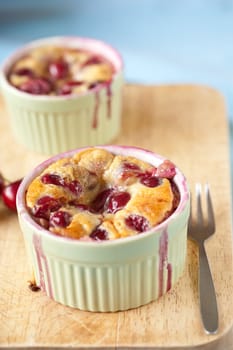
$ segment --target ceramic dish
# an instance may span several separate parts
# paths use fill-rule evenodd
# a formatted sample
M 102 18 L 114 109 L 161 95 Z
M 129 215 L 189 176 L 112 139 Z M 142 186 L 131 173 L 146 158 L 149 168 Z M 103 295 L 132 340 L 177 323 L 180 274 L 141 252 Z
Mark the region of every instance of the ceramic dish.
M 186 260 L 187 238 L 187 225 L 189 214 L 189 191 L 185 177 L 177 167 L 174 180 L 180 194 L 180 200 L 177 208 L 166 220 L 147 231 L 134 236 L 99 242 L 93 241 L 82 241 L 56 235 L 37 224 L 30 215 L 25 202 L 27 190 L 33 179 L 51 164 L 59 159 L 69 157 L 82 150 L 78 149 L 54 156 L 38 166 L 29 174 L 25 177 L 18 191 L 17 198 L 17 208 L 20 225 L 24 236 L 25 242 L 37 285 L 50 297 L 59 303 L 83 310 L 106 312 L 131 309 L 143 305 L 159 298 L 173 287 L 183 272 Z M 133 147 L 113 146 L 100 146 L 113 154 L 135 157 L 157 167 L 163 162 L 164 158 L 149 151 Z
M 10 113 L 13 130 L 16 137 L 20 143 L 30 150 L 41 153 L 52 155 L 72 149 L 89 145 L 110 143 L 119 133 L 121 124 L 121 108 L 123 77 L 123 63 L 120 54 L 108 44 L 94 39 L 74 37 L 54 37 L 34 41 L 21 48 L 6 60 L 2 67 L 0 75 L 0 83 L 5 100 Z M 33 49 L 40 48 L 47 45 L 56 46 L 93 52 L 94 55 L 100 55 L 110 62 L 114 68 L 114 73 L 110 82 L 103 84 L 98 84 L 87 91 L 77 94 L 53 96 L 51 95 L 35 95 L 20 90 L 11 84 L 8 79 L 9 74 L 14 64 L 21 58 L 25 56 Z

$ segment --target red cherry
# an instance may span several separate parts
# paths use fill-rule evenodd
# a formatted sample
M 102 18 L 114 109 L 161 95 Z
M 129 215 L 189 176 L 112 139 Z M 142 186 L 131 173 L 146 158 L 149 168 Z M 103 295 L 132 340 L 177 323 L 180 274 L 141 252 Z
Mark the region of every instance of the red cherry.
M 82 188 L 80 183 L 76 180 L 69 181 L 56 174 L 52 174 L 46 173 L 41 178 L 42 183 L 47 184 L 51 184 L 63 187 L 67 189 L 77 196 L 79 196 L 82 191 Z
M 92 203 L 91 204 L 91 209 L 95 212 L 102 212 L 104 209 L 105 204 L 110 194 L 112 193 L 113 189 L 109 188 L 111 189 L 106 189 L 99 193 Z
M 82 191 L 82 187 L 80 183 L 78 182 L 80 181 L 74 180 L 70 182 L 65 182 L 64 187 L 68 188 L 71 192 L 77 196 L 79 196 L 80 195 Z
M 90 235 L 91 238 L 98 241 L 108 240 L 108 235 L 107 231 L 102 228 L 96 228 Z
M 62 60 L 57 60 L 59 61 L 51 62 L 49 65 L 49 72 L 51 76 L 55 79 L 62 79 L 66 77 L 68 73 L 68 66 L 66 62 Z
M 55 211 L 59 209 L 61 206 L 61 204 L 59 200 L 49 196 L 43 196 L 38 200 L 36 205 L 33 207 L 32 212 L 33 215 L 38 218 L 49 219 L 50 213 Z
M 164 178 L 172 179 L 176 174 L 176 170 L 175 166 L 171 161 L 167 160 L 166 160 L 158 166 L 157 171 L 157 176 Z
M 72 80 L 71 81 L 67 81 L 64 86 L 66 85 L 67 86 L 72 86 L 70 87 L 75 86 L 79 86 L 85 83 L 83 82 L 85 81 Z
M 120 177 L 122 180 L 126 180 L 131 177 L 139 176 L 141 174 L 141 170 L 139 166 L 135 164 L 125 162 L 122 167 L 122 171 L 120 175 Z
M 9 209 L 16 210 L 16 197 L 19 186 L 21 184 L 22 180 L 23 179 L 21 179 L 14 182 L 10 183 L 3 188 L 2 193 L 2 198 L 4 203 Z
M 31 94 L 38 95 L 46 95 L 50 93 L 51 91 L 51 86 L 50 82 L 45 79 L 39 78 L 32 78 L 28 80 L 20 85 L 19 88 L 20 90 Z
M 123 170 L 132 170 L 137 172 L 140 171 L 140 167 L 137 165 L 133 163 L 127 163 L 127 162 L 123 164 Z
M 107 209 L 106 207 L 108 213 L 115 213 L 120 210 L 127 204 L 131 197 L 129 193 L 127 192 L 113 192 L 115 193 L 111 194 L 107 202 L 106 203 Z
M 61 176 L 56 174 L 51 174 L 48 173 L 44 174 L 41 178 L 42 183 L 47 184 L 51 184 L 55 185 L 64 186 L 64 181 Z
M 100 64 L 104 61 L 100 58 L 102 57 L 97 56 L 93 56 L 89 58 L 84 62 L 83 66 L 92 65 Z
M 152 174 L 147 174 L 143 175 L 140 179 L 140 182 L 144 185 L 148 187 L 154 187 L 159 186 L 160 182 L 160 179 L 158 177 L 152 176 L 150 175 Z
M 32 70 L 28 68 L 22 68 L 17 70 L 13 73 L 20 76 L 27 76 L 32 77 L 34 74 Z
M 70 224 L 71 220 L 71 215 L 67 212 L 61 210 L 51 214 L 49 223 L 50 223 L 51 226 L 67 227 Z
M 146 218 L 139 215 L 132 215 L 134 214 L 130 215 L 125 219 L 126 224 L 130 227 L 130 228 L 139 232 L 143 232 L 149 229 L 149 224 Z
M 49 204 L 50 206 L 58 203 L 58 200 L 50 196 L 46 195 L 47 196 L 40 197 L 37 202 L 38 205 L 45 205 Z

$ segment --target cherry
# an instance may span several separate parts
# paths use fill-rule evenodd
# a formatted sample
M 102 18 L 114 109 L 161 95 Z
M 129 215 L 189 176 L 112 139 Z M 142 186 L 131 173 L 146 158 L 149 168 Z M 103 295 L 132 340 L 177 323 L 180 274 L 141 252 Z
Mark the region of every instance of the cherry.
M 167 160 L 166 160 L 158 166 L 157 171 L 157 176 L 158 176 L 162 178 L 166 178 L 171 179 L 176 175 L 176 171 L 175 166 L 171 161 Z
M 47 173 L 45 174 L 41 177 L 41 179 L 42 183 L 46 184 L 50 184 L 62 186 L 64 185 L 64 180 L 61 178 L 62 177 L 56 174 L 51 174 Z
M 149 229 L 149 224 L 146 218 L 143 217 L 139 215 L 134 214 L 130 214 L 125 220 L 126 223 L 130 228 L 139 232 L 143 232 Z
M 85 83 L 83 82 L 85 81 L 74 80 L 70 80 L 72 81 L 67 81 L 64 86 L 66 85 L 67 86 L 72 86 L 70 87 L 75 86 L 79 86 Z
M 108 214 L 109 213 L 114 213 L 123 208 L 131 198 L 129 193 L 127 192 L 117 192 L 112 188 L 108 188 L 99 193 L 92 203 L 91 202 L 90 210 L 94 212 L 102 212 L 106 210 Z
M 110 189 L 106 189 L 99 193 L 92 203 L 91 204 L 91 209 L 96 212 L 102 212 L 104 209 L 105 204 L 110 194 L 112 193 L 113 189 L 109 188 Z
M 132 170 L 137 172 L 140 171 L 140 167 L 137 165 L 133 163 L 127 163 L 127 162 L 123 164 L 123 170 L 127 171 L 128 170 Z
M 67 189 L 77 196 L 79 196 L 82 191 L 82 187 L 79 181 L 77 180 L 73 180 L 69 182 L 69 181 L 56 174 L 52 174 L 46 173 L 41 178 L 42 183 L 47 184 L 51 184 L 63 187 Z
M 108 240 L 108 235 L 107 231 L 102 228 L 98 228 L 98 226 L 90 235 L 91 238 L 98 241 L 107 240 Z
M 66 77 L 68 73 L 68 66 L 66 62 L 62 60 L 58 60 L 50 63 L 48 69 L 51 76 L 55 79 L 62 79 Z
M 70 224 L 71 220 L 71 215 L 67 212 L 61 210 L 51 214 L 49 223 L 50 223 L 51 226 L 67 227 Z
M 123 208 L 131 198 L 130 194 L 127 192 L 115 192 L 111 194 L 110 195 L 108 200 L 106 203 L 107 208 L 106 208 L 108 213 L 115 213 Z
M 32 78 L 28 80 L 20 85 L 19 88 L 21 91 L 36 95 L 40 95 L 49 94 L 51 91 L 51 85 L 49 81 L 45 79 L 39 78 Z
M 32 77 L 34 74 L 32 70 L 28 68 L 22 68 L 17 70 L 13 73 L 20 76 L 27 76 Z
M 139 166 L 135 164 L 126 162 L 127 163 L 123 163 L 122 167 L 122 171 L 120 175 L 120 177 L 122 180 L 126 180 L 131 177 L 135 176 L 139 176 L 141 174 L 141 170 Z
M 21 179 L 4 186 L 4 187 L 2 190 L 2 199 L 4 203 L 9 209 L 16 210 L 16 197 L 18 189 L 22 181 L 22 179 Z
M 75 180 L 74 180 L 70 182 L 65 182 L 64 187 L 68 188 L 69 190 L 77 196 L 79 196 L 80 195 L 82 191 L 82 187 L 79 181 Z
M 46 195 L 38 199 L 37 204 L 40 205 L 50 205 L 48 206 L 52 209 L 53 207 L 54 209 L 54 211 L 58 209 L 54 208 L 57 207 L 59 203 L 60 206 L 60 204 L 59 200 L 52 197 L 48 195 Z
M 160 179 L 158 177 L 152 176 L 150 176 L 152 175 L 148 173 L 144 175 L 140 178 L 140 182 L 144 185 L 148 187 L 154 187 L 159 186 L 160 183 Z
M 35 217 L 40 218 L 49 219 L 50 213 L 55 211 L 59 209 L 61 206 L 61 204 L 59 200 L 47 195 L 42 197 L 37 201 L 37 203 L 32 209 L 32 213 Z
M 83 65 L 84 67 L 88 65 L 93 65 L 100 64 L 104 61 L 99 57 L 97 56 L 93 56 L 91 57 L 85 61 Z

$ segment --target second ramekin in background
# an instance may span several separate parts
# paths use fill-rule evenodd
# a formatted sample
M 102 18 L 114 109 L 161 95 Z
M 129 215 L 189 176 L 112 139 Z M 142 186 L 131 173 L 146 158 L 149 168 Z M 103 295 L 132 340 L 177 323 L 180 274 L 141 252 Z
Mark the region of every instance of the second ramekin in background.
M 0 75 L 0 82 L 2 90 L 11 118 L 12 127 L 18 141 L 31 151 L 52 155 L 72 149 L 89 145 L 103 144 L 108 143 L 113 140 L 119 134 L 121 123 L 121 110 L 123 78 L 123 64 L 120 54 L 108 44 L 94 39 L 74 37 L 54 37 L 34 41 L 26 45 L 20 49 L 4 62 Z M 54 96 L 38 95 L 33 95 L 19 90 L 10 84 L 7 78 L 10 69 L 15 62 L 30 50 L 45 45 L 55 45 L 63 47 L 76 48 L 92 52 L 97 55 L 101 55 L 111 62 L 115 71 L 111 84 L 101 85 L 84 93 L 77 95 Z

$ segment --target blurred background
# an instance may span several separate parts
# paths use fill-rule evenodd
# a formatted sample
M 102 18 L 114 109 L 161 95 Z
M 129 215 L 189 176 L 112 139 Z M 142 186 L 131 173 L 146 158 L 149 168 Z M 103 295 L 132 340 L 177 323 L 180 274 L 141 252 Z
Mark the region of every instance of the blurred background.
M 9 54 L 21 45 L 29 41 L 47 36 L 68 35 L 88 36 L 104 40 L 117 48 L 122 54 L 125 64 L 125 71 L 126 81 L 132 83 L 154 84 L 175 83 L 195 83 L 209 85 L 217 89 L 224 94 L 228 108 L 228 116 L 231 141 L 231 150 L 233 147 L 233 0 L 91 0 L 40 0 L 36 2 L 27 0 L 0 0 L 0 63 L 4 60 Z M 233 157 L 231 152 L 231 164 L 233 169 Z

